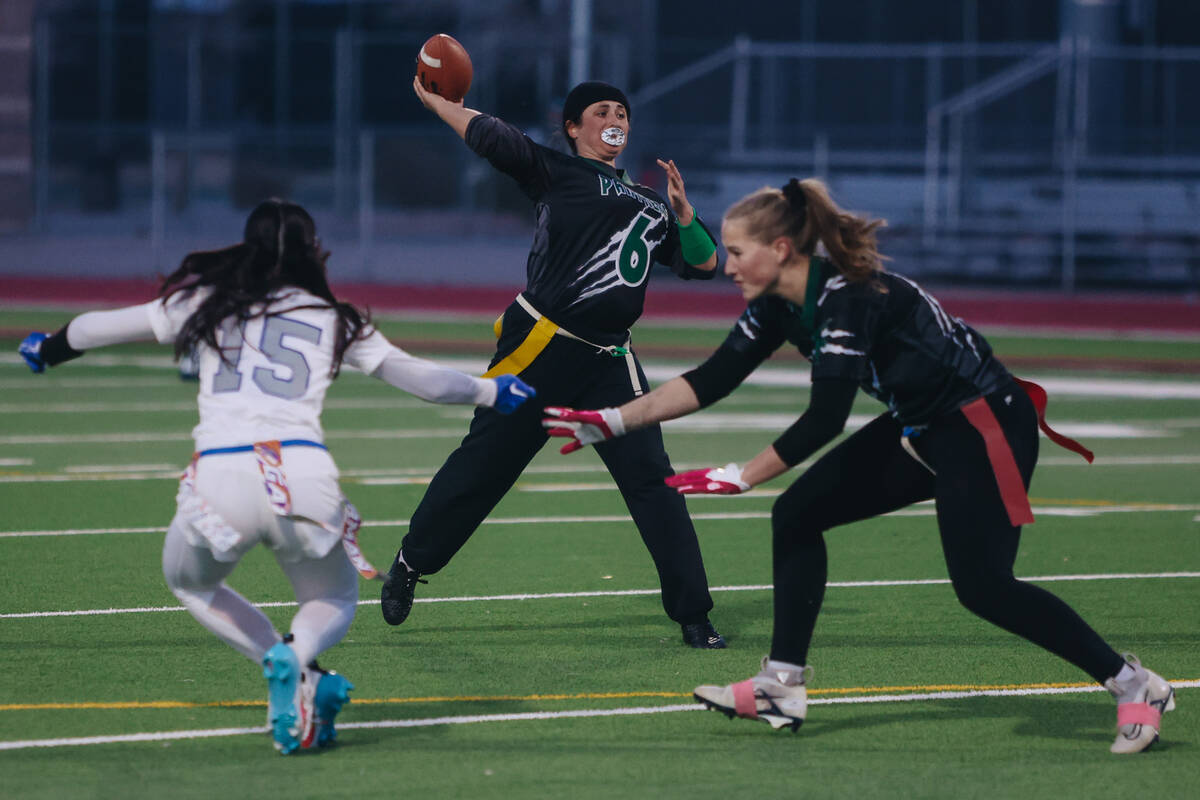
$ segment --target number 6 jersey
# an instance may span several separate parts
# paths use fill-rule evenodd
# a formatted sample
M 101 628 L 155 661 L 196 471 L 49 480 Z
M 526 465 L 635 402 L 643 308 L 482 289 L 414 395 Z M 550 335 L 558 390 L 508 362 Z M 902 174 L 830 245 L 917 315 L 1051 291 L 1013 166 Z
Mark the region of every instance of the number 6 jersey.
M 535 202 L 536 231 L 527 263 L 526 298 L 545 316 L 579 336 L 602 345 L 622 345 L 630 327 L 642 313 L 648 276 L 653 260 L 666 265 L 682 278 L 711 278 L 714 273 L 689 266 L 682 258 L 677 223 L 670 206 L 654 190 L 627 181 L 626 174 L 603 163 L 562 153 L 536 143 L 508 123 L 483 113 L 471 120 L 464 136 L 469 148 L 518 182 L 523 192 Z

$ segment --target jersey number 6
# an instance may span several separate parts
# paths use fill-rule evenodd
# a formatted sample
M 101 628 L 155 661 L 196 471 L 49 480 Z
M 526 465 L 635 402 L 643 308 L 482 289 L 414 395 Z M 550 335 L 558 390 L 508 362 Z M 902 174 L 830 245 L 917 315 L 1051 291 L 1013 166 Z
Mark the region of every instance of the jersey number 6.
M 618 270 L 622 281 L 629 286 L 638 286 L 645 280 L 650 266 L 650 248 L 658 242 L 649 242 L 644 237 L 645 231 L 656 220 L 643 212 L 636 217 L 621 247 L 618 258 Z

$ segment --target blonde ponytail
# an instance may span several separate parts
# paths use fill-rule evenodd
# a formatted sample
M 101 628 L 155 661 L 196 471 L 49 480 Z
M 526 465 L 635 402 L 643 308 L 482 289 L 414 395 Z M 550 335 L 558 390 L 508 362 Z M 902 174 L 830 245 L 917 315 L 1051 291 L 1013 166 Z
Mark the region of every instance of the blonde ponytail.
M 832 199 L 824 183 L 816 179 L 797 180 L 793 178 L 783 188 L 764 187 L 738 201 L 727 212 L 724 218 L 742 220 L 750 237 L 764 244 L 782 237 L 789 238 L 798 253 L 811 256 L 819 243 L 823 243 L 831 261 L 842 275 L 851 282 L 865 282 L 882 269 L 884 257 L 877 250 L 876 230 L 886 225 L 886 221 L 857 216 L 841 210 Z

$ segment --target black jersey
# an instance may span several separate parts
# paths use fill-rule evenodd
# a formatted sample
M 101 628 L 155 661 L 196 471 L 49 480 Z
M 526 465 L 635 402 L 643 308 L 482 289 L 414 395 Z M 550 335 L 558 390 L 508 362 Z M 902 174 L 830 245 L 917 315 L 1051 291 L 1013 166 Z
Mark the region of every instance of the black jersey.
M 517 181 L 523 192 L 535 202 L 536 231 L 527 263 L 526 297 L 542 314 L 573 333 L 599 344 L 623 344 L 629 328 L 641 314 L 652 261 L 663 263 L 683 278 L 711 278 L 715 271 L 696 270 L 682 259 L 677 222 L 670 206 L 654 190 L 629 182 L 624 172 L 595 161 L 562 153 L 535 143 L 515 127 L 483 113 L 470 121 L 464 138 L 471 149 Z
M 773 295 L 752 300 L 712 360 L 726 366 L 711 371 L 701 394 L 711 399 L 729 392 L 787 340 L 811 361 L 812 378 L 854 379 L 865 392 L 885 403 L 896 418 L 905 425 L 919 427 L 973 399 L 1002 388 L 1012 377 L 994 356 L 987 341 L 963 321 L 946 313 L 937 300 L 908 278 L 884 271 L 865 283 L 849 283 L 827 260 L 813 257 L 803 308 Z M 717 373 L 722 387 L 711 385 Z

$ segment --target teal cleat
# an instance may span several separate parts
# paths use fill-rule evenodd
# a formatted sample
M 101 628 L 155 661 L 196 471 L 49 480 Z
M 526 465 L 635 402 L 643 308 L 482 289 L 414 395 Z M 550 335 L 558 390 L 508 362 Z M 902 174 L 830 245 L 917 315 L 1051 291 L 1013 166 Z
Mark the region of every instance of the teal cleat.
M 271 733 L 277 750 L 284 755 L 291 754 L 301 747 L 303 740 L 311 735 L 311 701 L 306 702 L 300 688 L 303 679 L 300 665 L 292 649 L 285 642 L 278 642 L 267 652 L 263 659 L 264 675 L 268 681 L 269 703 L 268 715 Z
M 336 734 L 334 721 L 342 706 L 350 701 L 349 693 L 354 687 L 345 677 L 335 672 L 322 670 L 318 667 L 314 673 L 320 677 L 317 681 L 314 703 L 314 726 L 315 736 L 309 741 L 319 747 L 326 747 L 335 744 Z

